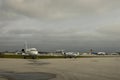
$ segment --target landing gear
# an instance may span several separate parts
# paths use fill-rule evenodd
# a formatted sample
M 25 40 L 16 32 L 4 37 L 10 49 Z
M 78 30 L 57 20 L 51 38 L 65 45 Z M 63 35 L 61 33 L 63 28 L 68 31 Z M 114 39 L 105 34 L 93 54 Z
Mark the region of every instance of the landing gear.
M 22 58 L 27 59 L 28 58 L 29 59 L 33 58 L 31 59 L 37 59 L 37 56 L 36 55 L 32 55 L 30 56 L 25 56 Z
M 24 56 L 24 59 L 26 59 L 26 56 Z
M 32 56 L 32 59 L 36 59 L 38 57 L 36 56 Z

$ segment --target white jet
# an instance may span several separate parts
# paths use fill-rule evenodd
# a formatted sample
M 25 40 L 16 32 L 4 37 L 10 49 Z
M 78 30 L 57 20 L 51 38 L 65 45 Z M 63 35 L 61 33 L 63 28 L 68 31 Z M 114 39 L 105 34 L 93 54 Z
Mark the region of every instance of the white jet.
M 96 54 L 101 55 L 106 55 L 106 53 L 104 52 L 99 52 Z
M 72 52 L 62 52 L 62 53 L 66 59 L 67 57 L 70 58 L 77 58 L 78 55 L 79 57 L 79 53 L 77 52 L 78 53 Z
M 38 52 L 36 48 L 29 48 L 27 47 L 27 43 L 25 43 L 25 49 L 22 49 L 22 54 L 24 55 L 24 59 L 26 59 L 26 57 L 32 57 L 32 59 L 36 59 L 38 54 Z

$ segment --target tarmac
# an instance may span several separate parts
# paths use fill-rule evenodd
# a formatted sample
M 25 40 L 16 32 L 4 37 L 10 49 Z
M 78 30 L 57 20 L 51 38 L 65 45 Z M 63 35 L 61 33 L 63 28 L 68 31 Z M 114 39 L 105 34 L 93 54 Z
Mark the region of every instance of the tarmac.
M 0 58 L 0 80 L 120 80 L 120 57 L 111 57 L 109 58 L 81 58 L 73 59 L 75 58 L 69 59 L 70 58 L 64 59 L 34 59 L 36 60 L 28 59 L 9 59 L 3 58 L 5 59 Z

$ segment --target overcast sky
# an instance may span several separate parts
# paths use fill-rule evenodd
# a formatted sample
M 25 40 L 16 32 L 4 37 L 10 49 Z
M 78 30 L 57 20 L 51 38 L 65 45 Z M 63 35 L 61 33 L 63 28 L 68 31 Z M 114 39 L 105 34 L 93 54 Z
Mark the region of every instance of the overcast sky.
M 120 0 L 0 0 L 0 50 L 19 50 L 24 47 L 24 41 L 26 40 L 28 43 L 29 47 L 36 47 L 38 50 L 43 51 L 54 51 L 60 49 L 64 49 L 68 51 L 86 51 L 86 52 L 90 49 L 92 49 L 96 51 L 120 51 Z

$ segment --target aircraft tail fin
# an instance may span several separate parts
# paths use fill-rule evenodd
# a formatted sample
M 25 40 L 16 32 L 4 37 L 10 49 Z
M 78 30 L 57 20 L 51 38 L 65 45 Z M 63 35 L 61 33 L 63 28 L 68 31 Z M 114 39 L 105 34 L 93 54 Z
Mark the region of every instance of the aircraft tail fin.
M 28 49 L 27 42 L 26 40 L 25 43 L 25 49 Z

